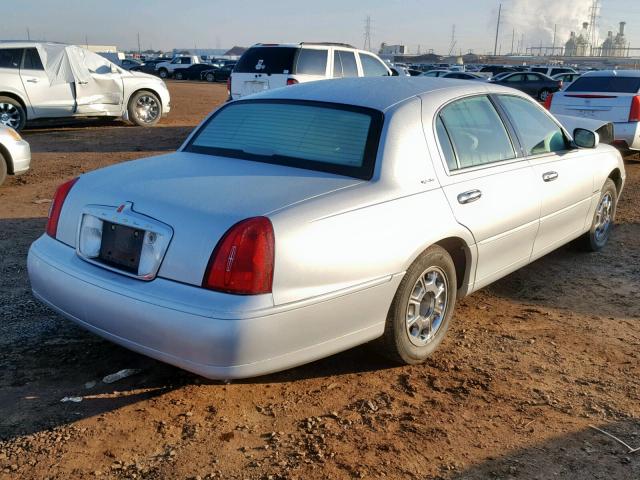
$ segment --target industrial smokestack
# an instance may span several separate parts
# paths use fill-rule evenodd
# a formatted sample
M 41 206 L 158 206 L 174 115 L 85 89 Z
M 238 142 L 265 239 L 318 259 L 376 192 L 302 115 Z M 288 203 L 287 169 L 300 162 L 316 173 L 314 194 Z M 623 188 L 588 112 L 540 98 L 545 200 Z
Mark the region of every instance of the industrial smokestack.
M 619 23 L 619 33 L 621 36 L 624 35 L 624 31 L 626 23 L 626 22 L 623 21 Z

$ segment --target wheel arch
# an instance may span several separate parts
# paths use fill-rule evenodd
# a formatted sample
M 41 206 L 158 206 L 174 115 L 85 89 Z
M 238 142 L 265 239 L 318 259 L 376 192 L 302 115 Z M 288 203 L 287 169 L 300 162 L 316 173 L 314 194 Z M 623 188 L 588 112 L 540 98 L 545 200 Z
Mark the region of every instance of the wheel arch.
M 619 168 L 614 168 L 609 174 L 607 178 L 611 179 L 614 183 L 616 187 L 616 191 L 619 196 L 621 192 L 622 182 L 622 176 L 621 172 Z
M 431 246 L 436 245 L 444 249 L 451 257 L 455 267 L 456 273 L 456 280 L 459 298 L 465 297 L 471 288 L 472 278 L 471 274 L 475 266 L 475 259 L 473 249 L 473 244 L 462 236 L 452 235 L 426 244 L 417 252 L 411 257 L 409 263 L 406 267 L 407 268 Z
M 27 105 L 25 101 L 18 95 L 12 92 L 2 91 L 0 91 L 0 97 L 4 96 L 5 97 L 11 98 L 16 101 L 19 102 L 23 109 L 25 113 L 26 119 L 27 121 L 29 118 L 29 114 Z
M 132 98 L 137 94 L 141 92 L 149 92 L 155 95 L 158 99 L 162 108 L 164 109 L 164 105 L 162 101 L 162 98 L 158 92 L 152 88 L 146 87 L 142 87 L 135 89 L 129 96 L 126 103 L 126 109 L 128 110 Z

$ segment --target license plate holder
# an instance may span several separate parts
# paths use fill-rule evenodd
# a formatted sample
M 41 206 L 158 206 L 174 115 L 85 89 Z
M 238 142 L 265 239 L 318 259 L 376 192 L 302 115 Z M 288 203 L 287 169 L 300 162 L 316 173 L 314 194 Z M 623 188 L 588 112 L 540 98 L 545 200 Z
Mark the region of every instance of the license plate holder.
M 105 221 L 103 225 L 99 259 L 104 263 L 137 275 L 145 232 L 146 231 L 123 225 Z

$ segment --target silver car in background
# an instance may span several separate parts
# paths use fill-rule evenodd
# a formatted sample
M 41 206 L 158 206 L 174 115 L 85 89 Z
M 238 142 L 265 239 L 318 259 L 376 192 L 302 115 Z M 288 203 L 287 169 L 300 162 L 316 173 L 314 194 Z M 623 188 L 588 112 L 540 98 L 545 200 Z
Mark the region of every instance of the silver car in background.
M 440 344 L 451 322 L 456 301 L 578 237 L 591 250 L 603 249 L 612 229 L 616 204 L 626 179 L 623 161 L 617 149 L 598 143 L 598 134 L 579 128 L 570 134 L 552 116 L 523 92 L 487 83 L 411 77 L 327 80 L 274 90 L 228 103 L 207 118 L 176 153 L 119 164 L 85 174 L 62 185 L 55 194 L 45 234 L 31 245 L 27 269 L 35 296 L 81 326 L 127 348 L 211 378 L 238 378 L 264 374 L 309 362 L 376 339 L 389 357 L 408 364 L 422 363 Z
M 29 144 L 14 130 L 8 127 L 4 127 L 0 125 L 0 186 L 3 183 L 7 175 L 19 175 L 26 172 L 30 168 L 31 154 Z

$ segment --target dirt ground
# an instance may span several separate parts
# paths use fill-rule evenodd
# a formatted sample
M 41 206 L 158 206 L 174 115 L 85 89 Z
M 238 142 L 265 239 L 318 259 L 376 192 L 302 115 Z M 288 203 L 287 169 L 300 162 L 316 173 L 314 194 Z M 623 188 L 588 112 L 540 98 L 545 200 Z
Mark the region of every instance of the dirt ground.
M 440 350 L 423 366 L 393 366 L 367 345 L 290 371 L 230 384 L 214 383 L 123 349 L 84 331 L 36 302 L 30 292 L 25 263 L 29 244 L 42 233 L 52 193 L 62 181 L 95 168 L 175 149 L 203 116 L 226 97 L 224 85 L 170 82 L 173 111 L 157 128 L 142 129 L 115 122 L 88 122 L 33 128 L 23 132 L 33 149 L 32 171 L 22 177 L 10 178 L 0 190 L 0 479 L 130 478 L 135 479 L 299 479 L 356 478 L 461 479 L 640 479 L 640 452 L 634 453 L 589 425 L 604 429 L 637 449 L 640 441 L 640 163 L 627 161 L 628 182 L 618 213 L 618 225 L 606 250 L 588 255 L 569 245 L 458 303 L 452 328 Z M 126 368 L 140 371 L 113 384 L 103 383 L 102 377 Z M 65 397 L 83 397 L 80 403 L 60 401 Z

